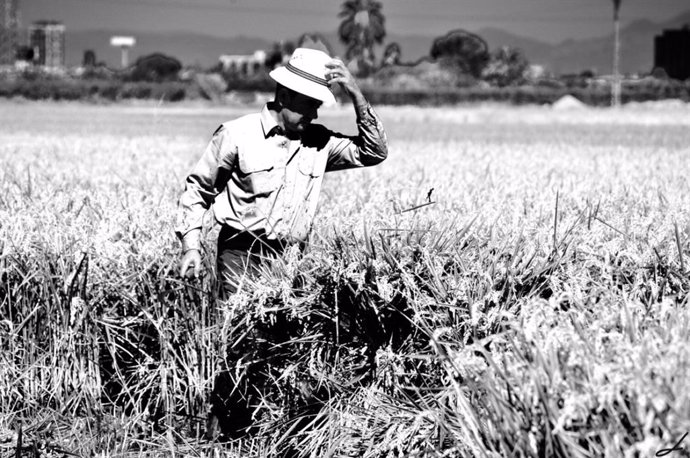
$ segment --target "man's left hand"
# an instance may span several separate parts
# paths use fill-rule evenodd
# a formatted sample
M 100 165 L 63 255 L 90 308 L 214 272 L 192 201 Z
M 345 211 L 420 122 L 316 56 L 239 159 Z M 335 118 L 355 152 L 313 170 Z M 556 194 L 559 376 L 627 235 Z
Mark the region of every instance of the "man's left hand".
M 325 65 L 327 69 L 325 77 L 330 85 L 340 84 L 350 97 L 354 99 L 361 94 L 361 91 L 356 83 L 355 79 L 341 59 L 334 59 Z

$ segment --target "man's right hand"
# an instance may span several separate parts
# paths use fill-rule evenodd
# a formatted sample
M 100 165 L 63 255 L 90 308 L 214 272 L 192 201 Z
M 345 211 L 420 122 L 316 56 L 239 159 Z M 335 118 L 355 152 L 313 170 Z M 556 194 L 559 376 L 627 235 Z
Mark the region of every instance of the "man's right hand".
M 199 250 L 193 249 L 189 249 L 183 256 L 181 263 L 180 272 L 180 276 L 184 278 L 189 278 L 190 276 L 188 271 L 193 267 L 193 277 L 198 278 L 200 274 L 201 268 L 201 255 Z

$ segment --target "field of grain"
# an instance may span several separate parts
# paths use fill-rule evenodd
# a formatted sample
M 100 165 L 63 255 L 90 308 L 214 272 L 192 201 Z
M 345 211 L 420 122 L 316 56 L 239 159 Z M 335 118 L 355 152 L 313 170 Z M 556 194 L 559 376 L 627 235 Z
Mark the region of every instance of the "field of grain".
M 674 445 L 690 428 L 690 314 L 688 307 L 690 256 L 690 106 L 671 103 L 632 105 L 619 109 L 555 110 L 548 107 L 477 106 L 452 108 L 378 107 L 389 137 L 389 159 L 378 167 L 327 174 L 310 248 L 302 257 L 290 252 L 225 304 L 214 301 L 213 257 L 215 228 L 209 227 L 206 246 L 208 267 L 200 280 L 181 280 L 176 274 L 180 247 L 173 234 L 176 204 L 184 179 L 219 123 L 257 109 L 191 105 L 97 105 L 0 101 L 0 455 L 27 456 L 365 456 L 503 456 L 646 457 Z M 253 437 L 223 443 L 204 440 L 207 401 L 215 375 L 228 366 L 239 375 L 250 364 L 261 364 L 263 378 L 251 382 L 259 400 Z M 325 109 L 318 121 L 343 132 L 356 131 L 350 107 Z

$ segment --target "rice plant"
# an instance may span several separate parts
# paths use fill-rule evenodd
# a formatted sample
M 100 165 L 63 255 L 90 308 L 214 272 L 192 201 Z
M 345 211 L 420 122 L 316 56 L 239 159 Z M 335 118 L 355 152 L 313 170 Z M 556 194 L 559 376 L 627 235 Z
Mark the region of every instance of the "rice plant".
M 200 280 L 181 279 L 176 274 L 179 251 L 172 229 L 183 178 L 218 123 L 238 115 L 243 110 L 202 107 L 96 106 L 73 104 L 2 102 L 0 146 L 0 451 L 17 456 L 470 456 L 649 456 L 676 443 L 690 427 L 690 402 L 686 388 L 690 373 L 688 290 L 689 189 L 685 171 L 690 137 L 688 108 L 671 104 L 663 112 L 653 105 L 628 106 L 615 112 L 596 110 L 559 112 L 543 107 L 380 108 L 390 138 L 390 158 L 379 167 L 327 175 L 309 250 L 291 251 L 244 281 L 240 292 L 225 302 L 216 301 L 213 266 L 216 226 L 205 234 L 206 267 Z M 209 401 L 215 379 L 229 373 L 249 397 L 252 428 L 240 439 L 208 434 Z M 354 129 L 349 108 L 326 110 L 320 118 L 337 129 Z

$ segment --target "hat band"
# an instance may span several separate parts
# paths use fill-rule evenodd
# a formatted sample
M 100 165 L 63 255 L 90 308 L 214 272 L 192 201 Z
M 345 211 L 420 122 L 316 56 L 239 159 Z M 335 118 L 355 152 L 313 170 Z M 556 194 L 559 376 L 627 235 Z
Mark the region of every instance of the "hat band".
M 326 80 L 318 77 L 295 67 L 288 62 L 286 65 L 286 69 L 297 75 L 311 81 L 324 86 L 328 87 L 328 84 Z

